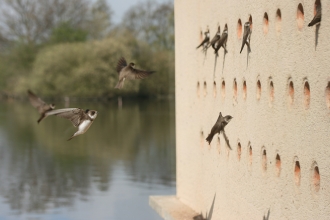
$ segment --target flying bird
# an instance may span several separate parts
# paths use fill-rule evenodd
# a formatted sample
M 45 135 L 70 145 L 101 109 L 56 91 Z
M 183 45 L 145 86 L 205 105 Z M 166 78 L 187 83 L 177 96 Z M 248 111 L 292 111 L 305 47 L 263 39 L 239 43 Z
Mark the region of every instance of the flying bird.
M 42 99 L 35 95 L 32 91 L 28 90 L 27 92 L 28 94 L 29 100 L 32 106 L 36 108 L 40 114 L 40 117 L 37 122 L 40 123 L 41 120 L 45 117 L 45 113 L 46 113 L 54 109 L 55 107 L 55 105 L 53 104 L 46 104 Z
M 208 46 L 210 39 L 210 35 L 208 27 L 206 32 L 204 32 L 205 37 L 203 41 L 201 43 L 196 49 L 200 48 L 199 47 L 203 46 L 203 48 L 204 52 L 207 48 L 207 44 Z
M 312 20 L 308 25 L 310 27 L 316 24 L 319 24 L 321 21 L 321 4 L 319 4 L 318 6 L 317 4 L 316 10 L 316 14 Z
M 246 22 L 244 25 L 244 31 L 242 44 L 240 52 L 241 53 L 243 49 L 245 44 L 247 44 L 249 50 L 250 50 L 250 46 L 248 40 L 249 35 L 250 37 L 251 31 L 250 26 L 250 22 Z
M 212 128 L 210 133 L 206 139 L 206 141 L 210 144 L 213 138 L 213 137 L 216 133 L 220 134 L 220 132 L 224 132 L 224 129 L 225 127 L 230 121 L 233 117 L 229 115 L 223 117 L 221 111 L 219 115 L 219 116 L 216 122 Z M 226 135 L 225 138 L 227 139 Z M 227 140 L 226 141 L 228 144 Z
M 118 73 L 119 77 L 119 81 L 115 87 L 116 88 L 120 89 L 123 87 L 125 79 L 133 80 L 138 79 L 143 79 L 147 77 L 151 74 L 155 72 L 156 71 L 151 71 L 139 70 L 134 68 L 135 64 L 131 62 L 128 66 L 127 63 L 124 57 L 121 57 L 118 62 L 116 69 Z
M 222 46 L 227 54 L 226 44 L 228 36 L 228 29 L 226 25 L 224 30 L 219 40 L 214 44 L 215 49 L 215 53 L 218 57 L 218 51 Z
M 220 31 L 220 26 L 218 26 L 218 30 L 216 34 L 212 39 L 211 42 L 210 41 L 207 48 L 210 48 L 208 47 L 212 46 L 214 50 L 216 48 L 214 46 L 216 42 L 220 39 L 220 34 L 221 36 Z
M 61 109 L 50 111 L 46 113 L 46 117 L 50 115 L 54 115 L 67 119 L 71 121 L 74 127 L 78 127 L 78 131 L 73 134 L 68 140 L 68 141 L 77 136 L 85 133 L 89 128 L 90 127 L 97 116 L 97 111 L 88 109 L 84 110 L 79 108 L 64 108 L 66 109 Z

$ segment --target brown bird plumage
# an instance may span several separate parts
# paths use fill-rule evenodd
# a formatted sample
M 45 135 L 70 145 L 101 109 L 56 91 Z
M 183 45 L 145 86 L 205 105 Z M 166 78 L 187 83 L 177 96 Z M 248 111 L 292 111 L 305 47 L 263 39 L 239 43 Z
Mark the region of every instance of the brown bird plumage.
M 64 109 L 61 109 L 50 111 L 46 113 L 46 117 L 50 115 L 54 115 L 67 119 L 71 121 L 74 127 L 78 127 L 78 131 L 73 134 L 68 140 L 68 141 L 77 136 L 85 133 L 89 128 L 90 127 L 97 116 L 97 111 L 88 109 L 86 110 L 78 108 L 68 108 Z
M 220 132 L 223 132 L 225 135 L 224 130 L 224 128 L 230 121 L 233 117 L 229 115 L 223 117 L 221 112 L 220 111 L 219 116 L 216 122 L 212 128 L 210 133 L 206 139 L 206 141 L 210 144 L 213 138 L 213 137 L 216 133 L 220 134 Z M 226 136 L 225 136 L 227 144 L 229 142 Z
M 207 49 L 207 45 L 208 45 L 210 40 L 209 35 L 209 31 L 208 28 L 206 32 L 204 32 L 205 37 L 203 41 L 201 43 L 196 49 L 197 49 L 202 46 L 203 46 L 203 50 L 206 50 Z
M 143 79 L 147 77 L 151 74 L 155 72 L 156 71 L 148 71 L 136 69 L 134 68 L 135 64 L 134 63 L 130 63 L 128 66 L 124 57 L 121 57 L 118 62 L 116 69 L 118 73 L 119 77 L 119 80 L 115 88 L 121 89 L 123 87 L 125 79 L 133 80 L 138 79 Z
M 215 49 L 214 44 L 215 46 L 215 43 L 219 40 L 221 35 L 220 32 L 220 26 L 219 26 L 216 34 L 212 39 L 207 48 L 211 47 L 210 46 L 214 47 L 212 48 Z
M 249 50 L 250 50 L 250 46 L 248 40 L 249 37 L 251 33 L 250 24 L 251 26 L 250 22 L 246 22 L 244 25 L 244 30 L 242 44 L 240 52 L 241 53 L 246 43 L 246 46 L 247 44 Z
M 227 54 L 226 44 L 228 36 L 228 30 L 227 26 L 226 26 L 220 38 L 215 44 L 214 47 L 215 49 L 215 53 L 218 57 L 218 51 L 222 46 Z
M 53 104 L 47 104 L 41 99 L 35 95 L 32 91 L 29 90 L 27 91 L 28 95 L 31 105 L 37 109 L 40 114 L 40 117 L 37 122 L 40 123 L 40 121 L 44 118 L 46 113 L 54 109 L 55 107 L 55 105 Z

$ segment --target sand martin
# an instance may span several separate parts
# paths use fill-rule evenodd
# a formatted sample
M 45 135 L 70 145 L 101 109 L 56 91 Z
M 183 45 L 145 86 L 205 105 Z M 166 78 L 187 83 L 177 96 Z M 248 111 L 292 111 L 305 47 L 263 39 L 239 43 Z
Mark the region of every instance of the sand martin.
M 213 38 L 209 44 L 207 48 L 209 48 L 210 46 L 214 47 L 212 48 L 215 49 L 214 44 L 219 40 L 221 35 L 220 32 L 220 26 L 218 26 L 218 30 L 216 34 Z
M 321 4 L 318 4 L 316 7 L 316 14 L 313 19 L 308 25 L 309 27 L 315 25 L 315 24 L 319 24 L 321 21 Z
M 215 53 L 218 57 L 218 51 L 222 46 L 227 54 L 226 45 L 228 34 L 228 29 L 226 25 L 224 30 L 219 40 L 214 44 L 215 49 Z
M 78 131 L 73 134 L 68 140 L 68 141 L 77 136 L 85 133 L 89 128 L 90 127 L 97 116 L 97 111 L 93 110 L 88 110 L 90 109 L 85 110 L 78 108 L 64 108 L 66 109 L 61 109 L 50 111 L 46 113 L 46 116 L 53 115 L 54 115 L 70 120 L 75 127 L 78 127 Z
M 28 90 L 28 95 L 30 102 L 31 103 L 33 107 L 37 108 L 37 109 L 41 116 L 40 117 L 37 122 L 40 123 L 41 120 L 45 117 L 45 113 L 54 109 L 55 107 L 55 105 L 53 104 L 47 104 L 33 93 L 32 91 Z
M 207 48 L 207 44 L 208 46 L 210 39 L 210 35 L 208 27 L 206 32 L 204 32 L 205 37 L 204 39 L 201 43 L 196 49 L 197 49 L 202 46 L 203 46 L 203 50 L 204 52 Z
M 139 70 L 134 68 L 135 64 L 131 62 L 128 66 L 127 63 L 124 57 L 121 57 L 118 62 L 116 69 L 118 73 L 119 77 L 119 81 L 115 87 L 116 88 L 120 89 L 123 87 L 125 79 L 135 80 L 136 79 L 143 79 L 147 77 L 151 74 L 155 72 L 156 71 L 151 71 Z
M 250 46 L 248 40 L 249 37 L 251 33 L 250 24 L 250 22 L 246 22 L 244 25 L 244 31 L 242 44 L 240 52 L 241 53 L 243 49 L 245 44 L 247 44 L 249 50 L 250 52 Z
M 229 115 L 228 115 L 224 117 L 222 116 L 221 111 L 219 115 L 219 116 L 215 124 L 212 128 L 210 133 L 206 139 L 206 141 L 210 144 L 213 138 L 213 137 L 216 133 L 220 134 L 220 132 L 224 132 L 224 129 L 225 127 L 230 121 L 233 117 Z M 227 140 L 226 141 L 228 144 Z

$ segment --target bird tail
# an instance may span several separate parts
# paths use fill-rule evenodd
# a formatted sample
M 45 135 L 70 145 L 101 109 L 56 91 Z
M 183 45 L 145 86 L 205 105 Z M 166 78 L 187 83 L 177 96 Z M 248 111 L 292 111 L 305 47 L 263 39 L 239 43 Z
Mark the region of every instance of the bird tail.
M 207 138 L 206 137 L 206 141 L 210 144 L 213 138 L 213 135 L 209 134 Z
M 38 120 L 37 122 L 39 123 L 45 118 L 45 114 L 42 114 Z
M 245 43 L 243 43 L 241 48 L 240 53 L 241 53 L 244 47 Z
M 68 141 L 75 137 L 77 135 L 73 134 L 67 141 Z
M 120 89 L 123 87 L 124 83 L 124 81 L 122 80 L 120 81 L 119 81 L 115 87 L 115 88 Z

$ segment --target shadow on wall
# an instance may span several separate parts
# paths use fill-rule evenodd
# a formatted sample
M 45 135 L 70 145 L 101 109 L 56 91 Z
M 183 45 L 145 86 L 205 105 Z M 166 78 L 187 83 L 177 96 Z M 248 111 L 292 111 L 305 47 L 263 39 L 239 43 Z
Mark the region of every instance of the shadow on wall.
M 263 216 L 263 220 L 269 220 L 270 213 L 270 209 L 269 208 L 267 215 L 268 216 Z
M 209 216 L 207 212 L 206 213 L 206 217 L 204 218 L 202 214 L 198 215 L 193 217 L 193 220 L 211 220 L 212 218 L 212 217 L 214 206 L 216 195 L 215 193 L 214 198 L 212 204 L 209 211 Z
M 318 42 L 319 32 L 320 24 L 316 26 L 315 35 L 315 51 L 318 44 Z

